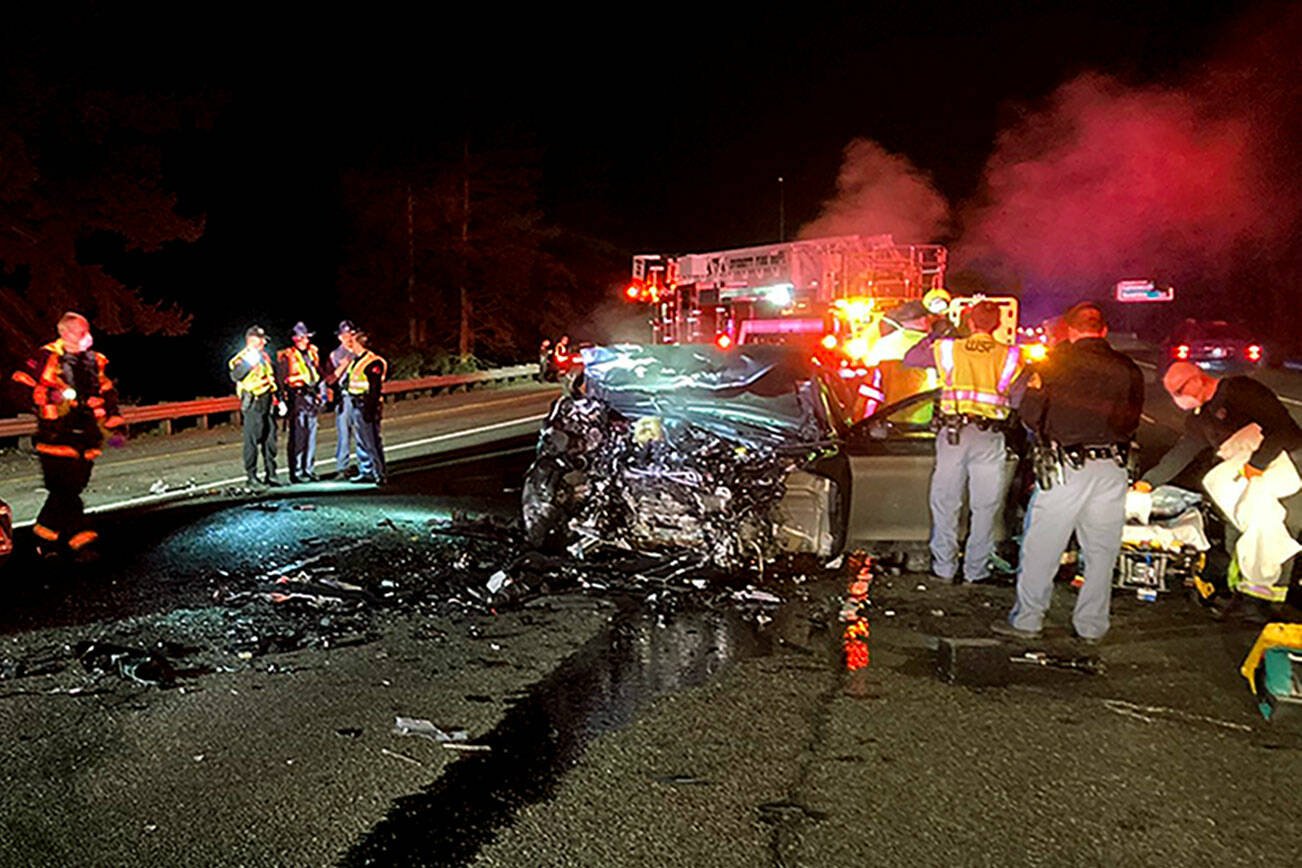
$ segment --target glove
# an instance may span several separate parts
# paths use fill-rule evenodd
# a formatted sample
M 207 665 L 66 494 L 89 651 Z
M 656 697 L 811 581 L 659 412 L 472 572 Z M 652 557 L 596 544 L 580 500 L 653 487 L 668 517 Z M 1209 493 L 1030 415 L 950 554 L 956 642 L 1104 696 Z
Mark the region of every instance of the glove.
M 288 406 L 285 402 L 281 401 L 276 403 L 276 415 L 283 418 L 287 416 L 288 412 Z
M 1143 480 L 1139 480 L 1134 483 L 1131 488 L 1134 491 L 1138 493 L 1151 493 L 1154 487 L 1149 483 Z
M 1249 463 L 1245 463 L 1240 474 L 1246 479 L 1251 479 L 1259 477 L 1263 475 L 1264 471 L 1257 468 Z

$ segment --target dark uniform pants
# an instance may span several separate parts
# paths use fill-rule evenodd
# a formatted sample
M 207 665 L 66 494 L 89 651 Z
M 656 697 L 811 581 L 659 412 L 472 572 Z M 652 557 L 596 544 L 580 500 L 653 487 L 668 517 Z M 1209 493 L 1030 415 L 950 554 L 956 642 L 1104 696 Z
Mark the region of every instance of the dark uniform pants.
M 303 478 L 314 471 L 318 423 L 318 393 L 313 389 L 297 389 L 291 392 L 289 411 L 289 426 L 287 450 L 289 473 L 292 479 Z
M 350 427 L 356 432 L 356 442 L 359 471 L 359 476 L 381 481 L 385 480 L 387 472 L 381 437 L 380 415 L 377 413 L 373 421 L 365 420 L 363 408 L 364 402 L 361 398 L 354 396 L 350 410 Z
M 94 462 L 80 457 L 55 456 L 41 453 L 39 456 L 48 497 L 37 518 L 35 532 L 44 542 L 59 542 L 76 549 L 94 537 L 89 533 L 81 495 L 89 482 Z
M 247 477 L 251 480 L 257 479 L 258 456 L 261 451 L 267 479 L 275 477 L 276 434 L 274 420 L 272 413 L 272 393 L 257 396 L 246 396 L 242 402 L 243 424 L 243 460 Z
M 347 472 L 349 468 L 353 442 L 355 435 L 351 428 L 352 417 L 353 395 L 343 391 L 339 398 L 336 414 L 337 443 L 336 450 L 336 467 L 338 472 L 342 474 Z

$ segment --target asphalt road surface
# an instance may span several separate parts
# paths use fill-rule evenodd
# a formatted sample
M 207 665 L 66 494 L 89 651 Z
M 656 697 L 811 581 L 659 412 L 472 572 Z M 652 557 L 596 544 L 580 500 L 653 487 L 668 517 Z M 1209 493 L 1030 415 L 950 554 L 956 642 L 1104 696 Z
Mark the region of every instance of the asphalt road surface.
M 257 503 L 229 496 L 104 516 L 108 554 L 100 566 L 48 572 L 20 556 L 0 573 L 10 596 L 0 638 L 0 865 L 317 865 L 670 866 L 1291 864 L 1302 849 L 1296 814 L 1302 735 L 1294 724 L 1262 720 L 1237 669 L 1258 628 L 1245 622 L 1215 623 L 1182 594 L 1149 603 L 1118 593 L 1108 643 L 1084 649 L 1068 638 L 1072 589 L 1059 585 L 1041 650 L 1064 658 L 1095 655 L 1102 674 L 1014 664 L 1002 686 L 962 687 L 937 677 L 935 646 L 940 637 L 981 637 L 1012 602 L 1011 587 L 936 587 L 917 574 L 882 575 L 873 587 L 869 667 L 849 673 L 841 663 L 838 615 L 846 578 L 834 570 L 791 573 L 767 586 L 784 599 L 780 606 L 741 605 L 707 589 L 617 594 L 593 588 L 532 596 L 522 606 L 483 606 L 482 588 L 513 553 L 505 525 L 515 513 L 528 438 L 498 443 L 487 456 L 469 450 L 412 463 L 383 491 L 320 485 Z M 1180 422 L 1159 394 L 1151 394 L 1141 439 L 1153 460 Z M 465 730 L 465 750 L 393 731 L 395 716 L 427 719 L 447 731 Z M 344 604 L 311 598 L 344 593 Z

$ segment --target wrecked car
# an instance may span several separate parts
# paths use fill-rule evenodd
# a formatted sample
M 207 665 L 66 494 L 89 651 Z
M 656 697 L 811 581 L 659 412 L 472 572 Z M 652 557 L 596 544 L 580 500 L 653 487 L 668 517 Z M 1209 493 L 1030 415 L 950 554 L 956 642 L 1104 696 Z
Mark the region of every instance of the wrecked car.
M 627 345 L 585 348 L 583 373 L 570 393 L 557 400 L 542 427 L 536 459 L 526 475 L 521 498 L 525 527 L 532 545 L 581 555 L 593 549 L 689 554 L 685 567 L 707 566 L 726 571 L 755 567 L 782 554 L 832 555 L 844 547 L 850 491 L 849 469 L 838 435 L 836 407 L 807 354 L 786 346 L 753 346 L 729 352 L 710 345 Z

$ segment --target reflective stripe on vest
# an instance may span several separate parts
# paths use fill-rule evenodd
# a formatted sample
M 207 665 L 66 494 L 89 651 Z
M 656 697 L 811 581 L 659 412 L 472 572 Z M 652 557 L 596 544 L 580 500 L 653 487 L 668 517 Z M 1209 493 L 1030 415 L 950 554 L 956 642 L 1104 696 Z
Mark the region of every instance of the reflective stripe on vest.
M 284 359 L 286 370 L 285 384 L 292 387 L 304 387 L 316 385 L 320 380 L 320 363 L 318 350 L 315 345 L 310 344 L 307 351 L 307 359 L 295 346 L 280 351 L 279 355 Z
M 93 355 L 97 366 L 98 384 L 98 394 L 86 397 L 84 402 L 73 387 L 63 377 L 63 364 L 65 351 L 61 341 L 56 340 L 42 347 L 47 356 L 38 381 L 20 370 L 12 376 L 16 382 L 32 387 L 32 399 L 37 411 L 38 418 L 51 421 L 56 420 L 78 406 L 84 405 L 92 408 L 95 417 L 100 419 L 104 415 L 102 394 L 112 391 L 113 385 L 106 374 L 107 358 L 96 351 Z
M 259 351 L 260 360 L 243 378 L 236 382 L 236 395 L 249 394 L 259 396 L 275 390 L 275 378 L 274 371 L 270 358 L 265 351 Z M 233 371 L 238 363 L 242 360 L 245 351 L 240 351 L 230 361 L 227 366 Z
M 1002 394 L 1007 394 L 1020 367 L 1021 357 L 1020 347 L 1013 346 L 1008 349 L 1003 367 L 997 387 L 998 391 Z
M 351 364 L 346 376 L 348 393 L 355 395 L 362 395 L 368 393 L 370 386 L 369 381 L 365 373 L 367 367 L 377 361 L 381 363 L 381 380 L 383 381 L 387 373 L 387 362 L 377 354 L 368 349 Z

